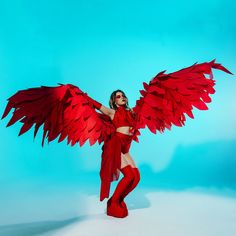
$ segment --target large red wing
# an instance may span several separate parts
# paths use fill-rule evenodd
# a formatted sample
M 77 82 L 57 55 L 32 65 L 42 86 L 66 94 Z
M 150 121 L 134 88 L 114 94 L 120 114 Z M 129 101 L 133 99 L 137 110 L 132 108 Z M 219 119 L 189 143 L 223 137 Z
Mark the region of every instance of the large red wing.
M 67 137 L 67 144 L 73 145 L 78 142 L 81 147 L 88 139 L 91 146 L 98 141 L 99 144 L 115 131 L 115 129 L 111 122 L 109 117 L 103 114 L 97 112 L 88 99 L 88 95 L 82 91 L 77 87 L 67 83 L 66 85 L 60 84 L 60 86 L 54 87 L 49 87 L 43 86 L 19 91 L 8 99 L 8 103 L 4 112 L 2 119 L 7 116 L 11 109 L 14 108 L 13 116 L 12 117 L 7 125 L 8 127 L 20 119 L 20 122 L 24 123 L 20 130 L 19 135 L 23 134 L 31 128 L 35 123 L 34 136 L 35 137 L 40 126 L 44 124 L 43 129 L 43 135 L 42 144 L 43 146 L 45 137 L 48 138 L 48 143 L 59 136 L 59 143 Z
M 151 132 L 155 134 L 157 129 L 161 134 L 167 127 L 170 131 L 172 123 L 177 126 L 183 126 L 185 121 L 185 112 L 190 118 L 194 118 L 192 113 L 193 105 L 200 110 L 207 110 L 208 108 L 205 103 L 211 102 L 209 95 L 215 93 L 214 87 L 215 83 L 212 73 L 212 68 L 221 70 L 228 73 L 233 74 L 220 64 L 216 63 L 214 59 L 213 61 L 199 64 L 196 63 L 191 66 L 172 73 L 166 74 L 163 71 L 157 74 L 148 84 L 143 82 L 144 90 L 140 90 L 141 95 L 140 99 L 136 101 L 136 106 L 132 109 L 137 113 L 136 129 L 148 127 Z M 205 73 L 209 75 L 209 78 L 205 77 Z

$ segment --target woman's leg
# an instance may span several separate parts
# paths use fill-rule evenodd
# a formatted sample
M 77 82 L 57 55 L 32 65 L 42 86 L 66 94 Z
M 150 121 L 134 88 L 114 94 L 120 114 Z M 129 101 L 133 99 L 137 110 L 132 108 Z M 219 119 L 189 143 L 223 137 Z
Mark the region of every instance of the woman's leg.
M 132 180 L 133 182 L 134 177 L 131 165 L 126 165 L 126 166 L 120 169 L 120 170 L 124 176 L 123 177 L 117 185 L 117 186 L 111 198 L 108 200 L 107 205 L 107 214 L 112 216 L 119 217 L 126 217 L 128 214 L 128 209 L 121 206 L 120 203 L 120 199 L 122 195 L 125 191 L 130 184 L 131 186 Z
M 107 214 L 111 216 L 118 217 L 126 217 L 128 214 L 128 210 L 124 201 L 124 197 L 128 195 L 136 186 L 138 183 L 140 178 L 138 169 L 129 153 L 125 154 L 121 153 L 121 166 L 120 170 L 124 176 L 123 177 L 117 185 L 117 186 L 111 198 L 108 200 L 107 205 Z
M 126 205 L 124 201 L 124 198 L 136 187 L 140 180 L 140 173 L 133 159 L 130 154 L 131 153 L 125 153 L 127 154 L 122 154 L 122 159 L 124 159 L 123 162 L 129 165 L 131 165 L 134 177 L 133 180 L 130 185 L 128 185 L 126 189 L 123 192 L 120 198 L 120 203 L 122 207 L 126 208 Z

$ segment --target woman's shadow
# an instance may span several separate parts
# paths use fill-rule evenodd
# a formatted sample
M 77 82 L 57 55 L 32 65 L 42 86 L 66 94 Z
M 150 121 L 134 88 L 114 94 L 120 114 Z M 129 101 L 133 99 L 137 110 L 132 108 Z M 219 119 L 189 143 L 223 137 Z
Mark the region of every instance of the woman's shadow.
M 39 235 L 55 230 L 65 227 L 76 222 L 78 223 L 84 220 L 88 217 L 87 215 L 83 215 L 85 216 L 80 216 L 64 220 L 52 221 L 41 221 L 28 223 L 16 224 L 0 226 L 0 236 L 34 236 Z M 89 219 L 90 218 L 97 217 L 101 215 L 102 214 L 98 214 L 96 215 L 89 215 Z

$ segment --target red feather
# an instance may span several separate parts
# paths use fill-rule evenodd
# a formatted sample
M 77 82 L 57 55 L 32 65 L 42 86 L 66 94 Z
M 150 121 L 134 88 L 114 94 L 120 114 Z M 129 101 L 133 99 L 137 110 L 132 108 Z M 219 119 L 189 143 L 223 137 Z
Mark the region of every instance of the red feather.
M 20 135 L 26 132 L 35 124 L 34 131 L 34 137 L 35 137 L 40 126 L 43 125 L 43 133 L 42 146 L 46 137 L 49 143 L 50 142 L 59 136 L 58 142 L 63 141 L 67 136 L 67 144 L 75 145 L 77 142 L 81 147 L 88 139 L 91 146 L 98 141 L 99 144 L 105 140 L 110 135 L 115 132 L 115 128 L 111 122 L 110 118 L 103 114 L 97 112 L 89 102 L 87 94 L 83 92 L 77 87 L 67 83 L 66 85 L 60 84 L 60 86 L 54 87 L 49 87 L 43 86 L 19 91 L 8 99 L 8 103 L 3 114 L 2 119 L 7 116 L 12 108 L 14 108 L 13 116 L 12 117 L 7 125 L 9 126 L 20 120 L 23 124 L 19 133 Z
M 172 73 L 166 74 L 163 71 L 157 74 L 148 84 L 143 82 L 144 90 L 140 90 L 141 96 L 136 102 L 136 104 L 133 108 L 139 118 L 136 122 L 135 127 L 137 129 L 148 127 L 151 132 L 155 133 L 156 131 L 163 132 L 165 128 L 171 129 L 171 125 L 173 124 L 177 126 L 183 126 L 186 119 L 184 114 L 187 114 L 190 118 L 194 118 L 192 111 L 193 106 L 201 110 L 207 110 L 208 108 L 205 103 L 211 102 L 210 94 L 215 94 L 214 84 L 215 86 L 215 79 L 213 81 L 212 68 L 221 70 L 232 75 L 232 73 L 224 67 L 214 61 L 198 64 L 196 63 L 191 66 Z M 205 76 L 205 73 L 209 75 L 210 79 Z

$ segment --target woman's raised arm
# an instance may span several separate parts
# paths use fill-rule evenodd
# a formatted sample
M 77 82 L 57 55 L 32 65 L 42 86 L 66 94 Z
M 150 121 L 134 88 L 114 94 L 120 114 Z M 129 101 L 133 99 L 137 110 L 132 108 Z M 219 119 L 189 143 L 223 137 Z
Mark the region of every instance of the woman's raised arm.
M 93 106 L 95 108 L 99 110 L 104 114 L 111 117 L 115 112 L 115 110 L 109 108 L 103 105 L 97 101 L 88 96 L 86 92 L 85 94 L 86 94 L 89 101 Z
M 115 112 L 115 110 L 113 109 L 111 109 L 107 107 L 102 105 L 99 110 L 104 114 L 110 116 L 111 117 Z

